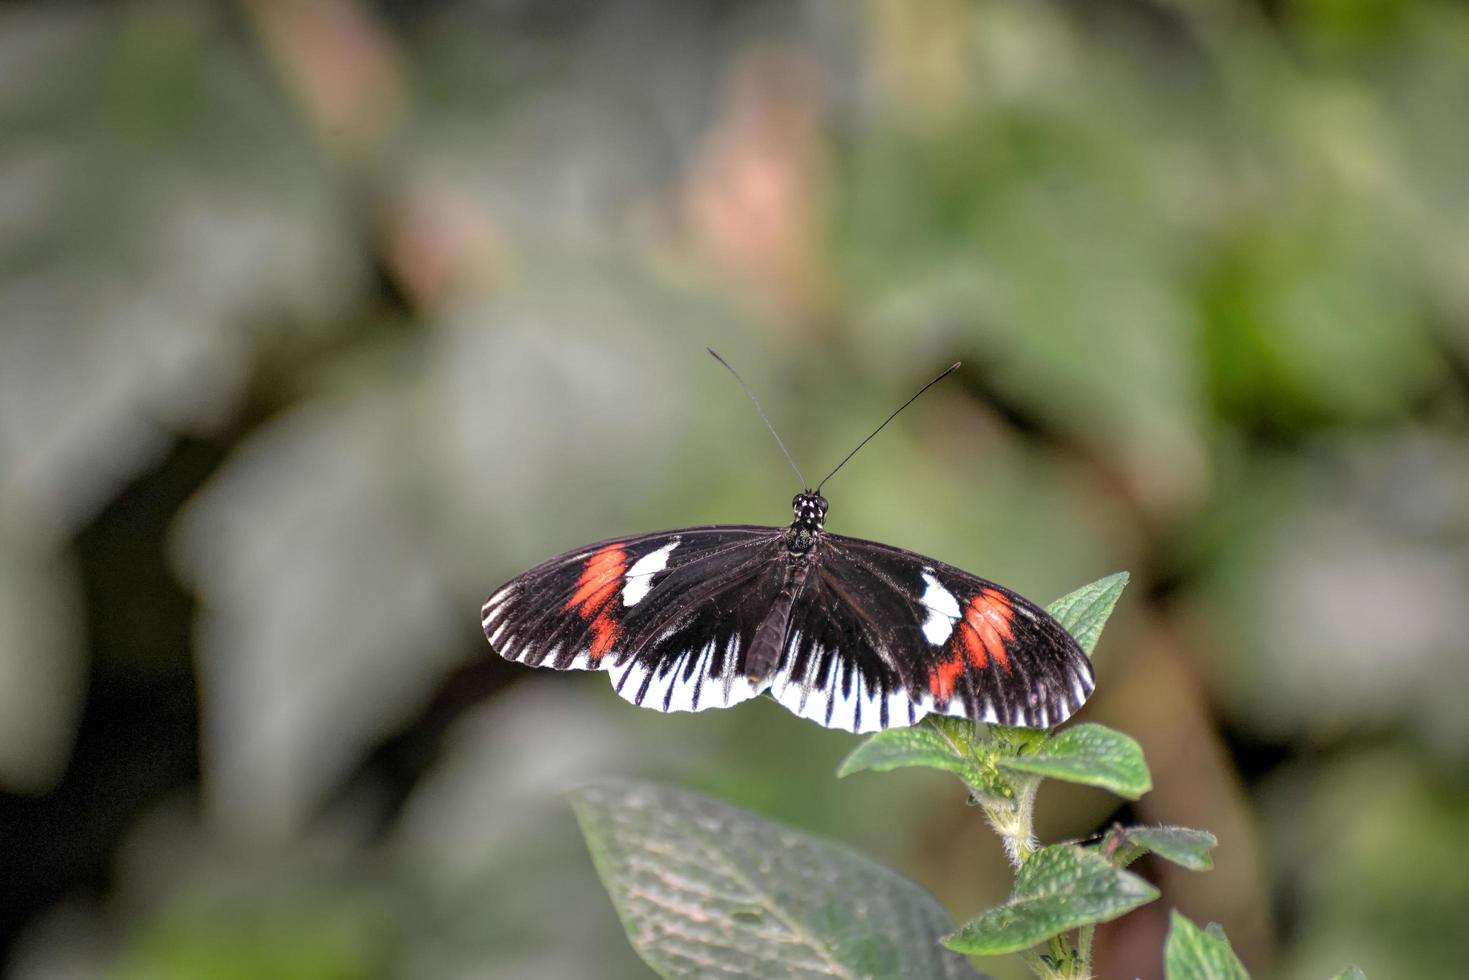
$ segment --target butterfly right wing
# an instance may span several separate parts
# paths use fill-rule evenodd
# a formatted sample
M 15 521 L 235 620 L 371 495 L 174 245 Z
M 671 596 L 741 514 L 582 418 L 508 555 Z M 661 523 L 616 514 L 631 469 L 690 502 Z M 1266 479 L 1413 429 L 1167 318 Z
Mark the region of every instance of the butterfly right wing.
M 536 667 L 608 670 L 619 695 L 636 704 L 668 711 L 724 707 L 753 697 L 764 688 L 743 678 L 743 654 L 778 590 L 784 529 L 752 526 L 709 526 L 638 535 L 601 542 L 560 555 L 512 580 L 489 597 L 482 609 L 482 626 L 500 656 Z
M 791 613 L 784 654 L 770 687 L 772 696 L 792 712 L 826 726 L 860 733 L 913 724 L 929 712 L 998 724 L 1037 728 L 1055 727 L 1077 710 L 1093 689 L 1091 662 L 1072 637 L 1041 608 L 1002 586 L 924 556 L 868 541 L 827 533 L 818 561 Z
M 1092 663 L 1083 648 L 1046 610 L 1010 589 L 941 562 L 888 545 L 831 534 L 824 568 L 839 586 L 837 598 L 852 611 L 847 618 L 864 620 L 870 645 L 895 672 L 915 703 L 922 710 L 996 724 L 1036 728 L 1055 727 L 1080 708 L 1094 689 Z

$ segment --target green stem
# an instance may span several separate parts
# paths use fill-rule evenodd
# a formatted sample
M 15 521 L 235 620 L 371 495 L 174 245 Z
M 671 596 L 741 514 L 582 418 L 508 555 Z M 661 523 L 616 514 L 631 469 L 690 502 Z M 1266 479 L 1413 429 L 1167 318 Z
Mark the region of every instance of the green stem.
M 1042 980 L 1069 980 L 1069 975 L 1064 972 L 1060 972 L 1046 960 L 1031 949 L 1021 953 L 1022 959 L 1034 974 Z
M 1091 925 L 1080 927 L 1078 934 L 1077 959 L 1083 976 L 1090 977 L 1091 971 L 1092 945 L 1095 927 Z
M 1018 872 L 1025 861 L 1036 849 L 1036 841 L 1033 831 L 1035 797 L 1040 781 L 1040 777 L 1024 777 L 1015 781 L 1015 796 L 1006 800 L 987 800 L 982 802 L 983 809 L 994 830 L 1001 838 L 1012 867 Z
M 1012 867 L 1018 873 L 1026 861 L 1038 848 L 1034 832 L 1034 809 L 1041 776 L 1012 776 L 1009 781 L 1014 795 L 1004 799 L 974 787 L 969 787 L 975 799 L 979 801 L 988 821 L 1001 839 Z M 1064 938 L 1056 937 L 1049 943 L 1050 957 L 1044 957 L 1032 949 L 1022 953 L 1022 959 L 1034 974 L 1044 980 L 1086 980 L 1090 970 L 1081 964 Z M 992 737 L 987 727 L 976 725 L 966 748 L 973 755 L 976 741 L 987 741 Z
M 1091 980 L 1092 974 L 1091 966 L 1092 946 L 1094 935 L 1094 926 L 1083 926 L 1077 932 L 1077 946 L 1073 949 L 1063 936 L 1050 939 L 1051 963 L 1042 963 L 1044 971 L 1043 976 L 1060 980 Z

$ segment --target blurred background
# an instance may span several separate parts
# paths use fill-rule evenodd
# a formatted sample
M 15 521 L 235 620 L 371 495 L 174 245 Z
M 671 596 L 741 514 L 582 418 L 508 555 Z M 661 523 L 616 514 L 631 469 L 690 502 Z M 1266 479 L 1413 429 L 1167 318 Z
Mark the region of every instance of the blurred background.
M 743 395 L 702 349 L 712 344 L 744 372 L 808 473 L 828 469 L 898 402 L 953 359 L 965 367 L 898 420 L 828 487 L 831 529 L 926 552 L 1047 601 L 1118 568 L 1134 578 L 1098 650 L 1099 691 L 1083 714 L 1142 740 L 1157 788 L 1134 807 L 1088 790 L 1049 786 L 1039 805 L 1046 840 L 1085 835 L 1109 819 L 1182 823 L 1218 834 L 1217 869 L 1203 875 L 1142 863 L 1166 897 L 1099 934 L 1102 977 L 1157 977 L 1168 908 L 1222 924 L 1257 977 L 1325 978 L 1356 961 L 1375 979 L 1461 976 L 1469 889 L 1469 128 L 1469 6 L 1447 0 L 927 0 L 923 2 L 146 1 L 0 5 L 0 957 L 13 978 L 643 978 L 559 794 L 597 774 L 637 774 L 696 788 L 854 847 L 917 878 L 963 921 L 1009 890 L 1003 855 L 953 780 L 936 772 L 833 777 L 856 738 L 795 719 L 767 700 L 712 714 L 663 716 L 622 703 L 601 675 L 551 675 L 498 661 L 478 631 L 479 602 L 505 579 L 556 552 L 614 534 L 705 522 L 787 523 L 794 480 Z

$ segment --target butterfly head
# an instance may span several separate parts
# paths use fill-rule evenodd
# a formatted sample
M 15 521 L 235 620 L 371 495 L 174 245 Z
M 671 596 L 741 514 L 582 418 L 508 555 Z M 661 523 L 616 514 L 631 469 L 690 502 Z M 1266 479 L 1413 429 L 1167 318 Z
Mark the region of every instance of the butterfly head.
M 813 537 L 824 530 L 824 521 L 828 506 L 826 499 L 817 491 L 806 489 L 796 495 L 792 502 L 794 519 L 789 531 L 788 537 L 794 550 L 803 551 L 809 548 Z

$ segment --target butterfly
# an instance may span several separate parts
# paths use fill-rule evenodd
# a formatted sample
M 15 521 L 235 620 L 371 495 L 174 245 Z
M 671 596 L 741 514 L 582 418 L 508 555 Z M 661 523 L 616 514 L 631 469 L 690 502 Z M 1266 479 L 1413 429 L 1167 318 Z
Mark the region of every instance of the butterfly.
M 482 604 L 482 626 L 493 648 L 504 658 L 531 666 L 608 671 L 617 694 L 635 704 L 667 712 L 729 707 L 767 692 L 786 709 L 828 727 L 860 733 L 912 725 L 932 713 L 1015 727 L 1047 728 L 1059 724 L 1080 708 L 1094 688 L 1090 659 L 1065 629 L 1041 608 L 1008 588 L 914 552 L 826 531 L 827 500 L 820 491 L 822 483 L 795 494 L 790 526 L 710 525 L 614 538 L 561 554 L 507 582 Z M 957 368 L 956 363 L 901 407 Z

